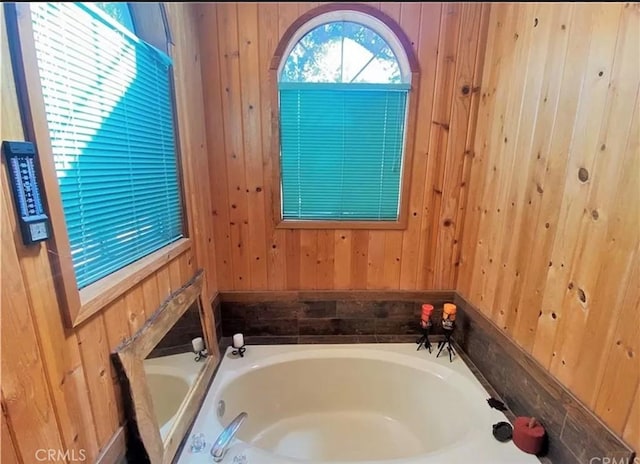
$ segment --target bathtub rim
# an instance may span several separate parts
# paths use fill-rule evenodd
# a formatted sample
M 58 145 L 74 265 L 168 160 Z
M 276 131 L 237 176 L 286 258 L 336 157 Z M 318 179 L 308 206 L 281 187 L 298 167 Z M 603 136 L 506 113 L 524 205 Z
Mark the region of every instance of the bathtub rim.
M 415 365 L 409 363 L 420 363 L 422 368 L 417 370 L 430 372 L 428 368 L 441 372 L 443 381 L 449 378 L 461 380 L 474 396 L 469 400 L 478 416 L 479 426 L 470 429 L 453 442 L 443 447 L 423 454 L 383 461 L 370 460 L 366 461 L 321 461 L 301 459 L 280 455 L 252 445 L 237 438 L 232 446 L 235 454 L 250 450 L 259 462 L 281 462 L 301 464 L 413 464 L 424 459 L 435 459 L 443 455 L 480 445 L 487 440 L 491 440 L 490 426 L 496 422 L 496 411 L 491 409 L 486 403 L 486 399 L 490 396 L 460 356 L 456 356 L 450 366 L 446 355 L 435 359 L 435 353 L 426 354 L 424 350 L 416 351 L 413 343 L 373 343 L 369 344 L 308 344 L 286 345 L 249 345 L 244 359 L 231 355 L 232 347 L 227 348 L 222 354 L 218 369 L 209 387 L 201 408 L 192 424 L 191 433 L 198 432 L 194 429 L 203 413 L 205 405 L 215 408 L 223 392 L 234 379 L 255 369 L 266 368 L 274 364 L 296 360 L 328 357 L 326 353 L 332 353 L 339 358 L 358 358 L 364 353 L 367 359 L 379 361 L 381 356 L 396 362 L 400 359 L 402 364 L 415 369 Z M 215 412 L 210 412 L 214 424 L 208 424 L 206 431 L 215 439 L 224 428 Z M 251 359 L 251 351 L 253 347 L 267 353 L 260 353 L 257 359 Z M 508 420 L 501 412 L 499 420 Z M 186 451 L 182 449 L 180 456 Z

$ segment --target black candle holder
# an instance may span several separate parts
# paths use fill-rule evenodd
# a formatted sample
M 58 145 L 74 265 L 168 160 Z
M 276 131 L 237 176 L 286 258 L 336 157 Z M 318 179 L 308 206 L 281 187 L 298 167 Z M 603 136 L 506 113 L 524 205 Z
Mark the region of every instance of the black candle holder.
M 208 353 L 206 348 L 202 350 L 197 352 L 196 351 L 196 355 L 194 359 L 197 362 L 207 357 Z
M 446 347 L 449 355 L 450 361 L 451 362 L 453 361 L 453 357 L 456 353 L 451 343 L 451 336 L 455 328 L 455 322 L 448 319 L 442 319 L 442 326 L 444 334 L 445 339 L 440 341 L 438 344 L 438 351 L 436 357 L 439 357 L 444 348 Z
M 237 356 L 244 357 L 244 353 L 246 352 L 246 345 L 242 345 L 242 346 L 236 349 L 233 346 L 234 350 L 232 351 L 232 355 Z
M 429 336 L 432 325 L 430 319 L 424 326 L 420 323 L 420 329 L 422 336 L 415 341 L 418 345 L 417 350 L 418 352 L 423 345 L 431 354 L 432 350 L 431 343 L 429 339 Z

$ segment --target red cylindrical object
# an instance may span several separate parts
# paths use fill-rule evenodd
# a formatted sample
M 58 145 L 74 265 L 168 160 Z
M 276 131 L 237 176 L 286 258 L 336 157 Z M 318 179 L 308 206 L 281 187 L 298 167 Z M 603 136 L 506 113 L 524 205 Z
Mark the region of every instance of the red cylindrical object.
M 426 322 L 430 318 L 432 311 L 433 313 L 434 308 L 432 305 L 428 304 L 423 304 L 422 306 L 421 319 Z
M 530 454 L 538 454 L 542 447 L 545 434 L 545 430 L 543 426 L 532 417 L 517 417 L 515 420 L 513 430 L 513 443 L 521 450 Z

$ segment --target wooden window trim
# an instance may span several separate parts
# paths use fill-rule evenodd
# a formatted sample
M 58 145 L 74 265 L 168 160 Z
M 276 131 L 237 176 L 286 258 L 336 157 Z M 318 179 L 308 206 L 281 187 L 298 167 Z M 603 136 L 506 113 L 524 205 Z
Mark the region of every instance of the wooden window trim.
M 71 256 L 71 250 L 53 156 L 39 71 L 30 8 L 28 3 L 17 3 L 5 8 L 8 33 L 10 40 L 11 57 L 19 100 L 22 123 L 27 140 L 34 142 L 39 155 L 40 175 L 43 184 L 42 195 L 48 209 L 52 232 L 51 237 L 45 244 L 50 260 L 58 301 L 66 325 L 71 328 L 76 327 L 170 261 L 191 248 L 192 242 L 188 235 L 177 127 L 175 120 L 175 101 L 172 102 L 176 135 L 176 160 L 179 170 L 179 187 L 181 195 L 184 237 L 79 290 Z
M 407 56 L 411 73 L 411 89 L 409 89 L 406 128 L 401 179 L 401 189 L 398 220 L 394 221 L 357 221 L 285 220 L 282 215 L 281 200 L 280 149 L 280 135 L 272 137 L 271 148 L 272 180 L 272 215 L 275 229 L 353 229 L 402 230 L 407 228 L 409 210 L 411 170 L 415 140 L 420 75 L 419 64 L 410 40 L 399 24 L 381 11 L 369 5 L 356 3 L 331 3 L 319 6 L 298 17 L 287 29 L 278 43 L 269 67 L 271 114 L 271 134 L 280 134 L 279 94 L 278 89 L 278 68 L 289 43 L 298 29 L 314 17 L 334 11 L 353 11 L 366 14 L 383 22 L 398 38 Z

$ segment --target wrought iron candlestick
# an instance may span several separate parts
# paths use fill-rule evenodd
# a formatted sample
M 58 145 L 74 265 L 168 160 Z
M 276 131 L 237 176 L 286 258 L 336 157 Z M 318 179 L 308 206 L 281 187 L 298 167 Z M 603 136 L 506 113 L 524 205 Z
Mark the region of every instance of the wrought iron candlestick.
M 431 318 L 431 314 L 433 310 L 433 306 L 428 304 L 422 304 L 421 320 L 420 325 L 422 335 L 416 342 L 418 345 L 417 351 L 424 345 L 428 350 L 431 354 L 431 343 L 429 339 L 429 336 L 432 325 Z
M 436 357 L 438 357 L 446 346 L 451 363 L 453 361 L 453 357 L 456 353 L 451 343 L 451 336 L 455 328 L 455 322 L 457 309 L 455 305 L 450 303 L 445 303 L 444 305 L 442 319 L 442 326 L 445 338 L 445 339 L 439 342 L 438 347 L 438 351 Z

